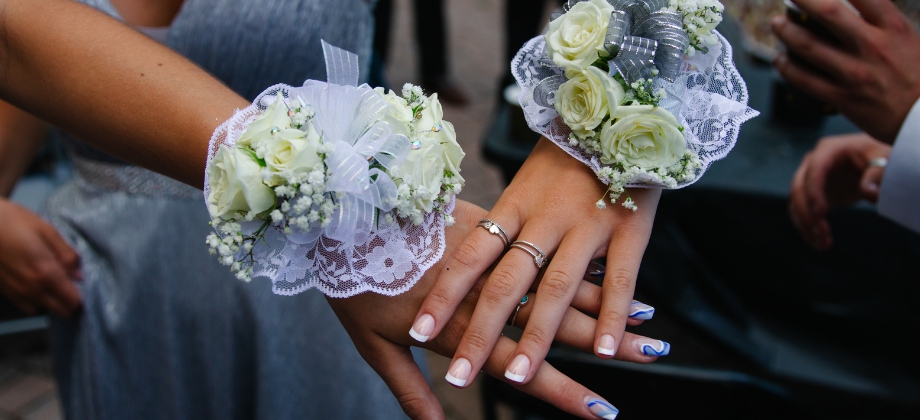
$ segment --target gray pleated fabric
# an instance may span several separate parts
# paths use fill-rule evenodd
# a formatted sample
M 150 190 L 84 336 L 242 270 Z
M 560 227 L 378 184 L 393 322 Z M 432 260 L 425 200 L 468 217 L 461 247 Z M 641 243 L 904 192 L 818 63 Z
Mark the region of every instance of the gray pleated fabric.
M 250 285 L 236 280 L 208 254 L 204 239 L 209 231 L 207 213 L 199 192 L 150 172 L 123 163 L 70 139 L 76 167 L 75 179 L 55 193 L 47 205 L 47 217 L 81 254 L 85 280 L 80 284 L 85 309 L 75 321 L 53 321 L 55 366 L 66 418 L 94 420 L 155 419 L 378 419 L 405 418 L 396 401 L 382 381 L 361 358 L 321 294 L 314 291 L 291 297 L 272 295 L 267 279 L 255 279 Z M 325 79 L 320 38 L 369 58 L 372 33 L 372 4 L 359 0 L 314 1 L 274 0 L 187 0 L 170 31 L 167 43 L 250 99 L 269 85 L 281 82 L 298 85 L 306 78 Z M 117 17 L 107 0 L 89 0 L 89 4 Z

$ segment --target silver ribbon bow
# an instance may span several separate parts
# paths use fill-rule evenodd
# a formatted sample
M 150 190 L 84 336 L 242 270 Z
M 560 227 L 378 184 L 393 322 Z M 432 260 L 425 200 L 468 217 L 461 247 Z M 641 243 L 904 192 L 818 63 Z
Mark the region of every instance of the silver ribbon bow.
M 679 13 L 664 9 L 668 6 L 669 0 L 605 0 L 615 9 L 610 18 L 604 44 L 606 50 L 610 55 L 609 63 L 611 77 L 618 73 L 630 84 L 640 79 L 651 79 L 653 69 L 658 69 L 658 75 L 671 82 L 678 76 L 684 52 L 689 45 L 690 40 L 683 28 L 682 18 Z M 566 79 L 560 75 L 547 77 L 539 83 L 534 92 L 535 103 L 551 108 L 556 90 Z M 562 6 L 566 12 L 577 3 L 589 0 L 569 0 Z M 553 20 L 563 15 L 557 12 L 552 18 Z
M 326 163 L 330 173 L 326 190 L 336 194 L 339 206 L 330 225 L 324 231 L 320 228 L 287 236 L 296 243 L 309 243 L 316 240 L 322 234 L 329 238 L 349 243 L 364 243 L 375 229 L 377 211 L 386 212 L 394 208 L 397 197 L 397 186 L 383 169 L 401 164 L 410 150 L 411 142 L 405 135 L 393 134 L 390 125 L 381 119 L 387 114 L 388 106 L 384 99 L 367 85 L 357 86 L 359 70 L 357 55 L 322 42 L 329 83 L 308 81 L 293 93 L 312 106 L 315 112 L 312 122 L 327 146 Z M 372 169 L 369 164 L 374 159 L 376 163 Z

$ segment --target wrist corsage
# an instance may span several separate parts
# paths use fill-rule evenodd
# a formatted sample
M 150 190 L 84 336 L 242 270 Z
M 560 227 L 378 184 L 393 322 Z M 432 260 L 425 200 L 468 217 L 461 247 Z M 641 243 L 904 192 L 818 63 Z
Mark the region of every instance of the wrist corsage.
M 599 208 L 605 208 L 607 194 L 612 204 L 626 192 L 622 205 L 633 210 L 638 208 L 625 189 L 629 187 L 660 188 L 679 188 L 695 183 L 712 162 L 726 156 L 736 142 L 740 125 L 759 113 L 747 106 L 747 89 L 733 63 L 731 46 L 713 29 L 722 19 L 723 6 L 716 0 L 570 0 L 564 6 L 565 13 L 555 13 L 546 34 L 532 39 L 517 54 L 512 63 L 512 72 L 522 89 L 520 101 L 530 128 L 554 142 L 593 170 L 601 181 L 608 185 L 607 193 L 596 203 Z
M 323 42 L 329 82 L 308 80 L 301 88 L 278 84 L 261 93 L 250 107 L 239 111 L 212 136 L 206 173 L 205 198 L 214 232 L 206 238 L 212 252 L 243 281 L 259 275 L 272 279 L 274 293 L 290 295 L 315 287 L 332 297 L 345 297 L 368 291 L 394 296 L 409 289 L 441 256 L 445 246 L 444 227 L 453 223 L 452 212 L 455 197 L 464 184 L 459 165 L 464 156 L 451 123 L 444 120 L 436 94 L 427 97 L 419 87 L 407 84 L 400 95 L 358 84 L 357 56 Z

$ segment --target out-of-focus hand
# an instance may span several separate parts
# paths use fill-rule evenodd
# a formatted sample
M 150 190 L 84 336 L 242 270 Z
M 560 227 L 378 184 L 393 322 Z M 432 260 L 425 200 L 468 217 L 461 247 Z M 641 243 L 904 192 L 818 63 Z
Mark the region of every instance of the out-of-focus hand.
M 81 297 L 73 281 L 81 279 L 79 256 L 60 236 L 52 226 L 30 211 L 4 199 L 0 199 L 0 272 L 0 290 L 15 304 L 24 311 L 31 314 L 42 308 L 62 317 L 71 317 L 81 308 Z
M 590 351 L 603 358 L 613 357 L 622 344 L 639 265 L 650 235 L 660 193 L 657 189 L 629 191 L 639 208 L 637 213 L 616 204 L 601 210 L 594 205 L 605 193 L 606 188 L 588 168 L 546 139 L 542 139 L 487 217 L 500 225 L 512 240 L 522 240 L 536 245 L 551 258 L 536 292 L 534 311 L 517 346 L 503 362 L 506 377 L 520 383 L 526 383 L 534 378 L 582 282 L 582 278 L 591 259 L 606 255 L 608 263 L 602 291 L 602 301 L 593 344 Z M 472 231 L 449 257 L 441 269 L 438 279 L 419 311 L 411 330 L 416 337 L 437 337 L 485 271 L 501 258 L 483 287 L 477 305 L 452 362 L 451 369 L 468 373 L 461 383 L 470 384 L 492 353 L 505 322 L 523 296 L 531 287 L 538 273 L 534 256 L 522 250 L 512 247 L 503 254 L 505 244 L 499 236 L 479 227 Z M 665 355 L 668 349 L 665 342 L 656 348 L 646 347 L 648 354 Z
M 805 156 L 795 175 L 790 192 L 790 212 L 794 222 L 806 241 L 818 250 L 826 250 L 832 246 L 833 240 L 830 226 L 825 217 L 832 208 L 849 204 L 861 199 L 873 202 L 877 200 L 879 187 L 884 171 L 882 167 L 870 164 L 874 159 L 888 157 L 892 147 L 874 139 L 865 133 L 825 137 L 820 140 L 815 149 Z
M 409 352 L 409 345 L 419 345 L 449 357 L 454 353 L 468 324 L 485 279 L 476 283 L 460 303 L 453 317 L 448 320 L 438 337 L 423 343 L 416 342 L 406 334 L 422 301 L 428 294 L 445 262 L 441 260 L 409 292 L 393 297 L 367 293 L 345 299 L 327 299 L 352 338 L 361 354 L 385 381 L 396 396 L 406 413 L 412 418 L 445 418 L 439 403 Z M 570 413 L 585 418 L 601 418 L 603 404 L 588 405 L 597 395 L 553 368 L 549 363 L 542 363 L 535 371 L 534 378 L 525 386 L 508 381 L 523 391 L 542 399 Z M 561 327 L 556 337 L 557 341 L 589 351 L 593 349 L 596 321 L 584 313 L 597 313 L 601 305 L 601 288 L 589 282 L 579 280 L 571 307 L 565 309 Z M 447 229 L 447 252 L 452 251 L 486 214 L 485 210 L 464 202 L 458 202 L 454 215 L 458 223 Z M 616 359 L 645 363 L 653 361 L 658 357 L 644 355 L 642 351 L 643 346 L 659 346 L 661 342 L 627 333 L 619 344 Z M 507 362 L 515 350 L 515 342 L 503 335 L 483 365 L 486 372 L 501 379 Z M 540 298 L 529 292 L 528 297 L 534 301 L 521 307 L 514 322 L 518 328 L 530 324 Z M 636 316 L 629 323 L 633 325 L 650 318 L 652 308 L 636 302 L 631 309 Z M 508 320 L 507 316 L 500 320 L 503 325 Z
M 920 95 L 920 36 L 908 20 L 891 1 L 869 0 L 849 0 L 858 11 L 859 15 L 839 0 L 793 0 L 800 8 L 837 38 L 837 42 L 825 39 L 782 16 L 775 16 L 771 23 L 773 31 L 786 46 L 790 55 L 778 54 L 774 63 L 779 72 L 792 84 L 833 106 L 873 137 L 889 144 L 893 143 L 902 124 L 911 108 Z

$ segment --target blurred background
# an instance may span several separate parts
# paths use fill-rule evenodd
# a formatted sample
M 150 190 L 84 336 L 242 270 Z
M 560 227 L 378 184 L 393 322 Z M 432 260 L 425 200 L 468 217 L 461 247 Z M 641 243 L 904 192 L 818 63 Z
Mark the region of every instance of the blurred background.
M 800 160 L 821 136 L 857 130 L 829 106 L 818 102 L 785 85 L 768 62 L 780 47 L 769 31 L 768 18 L 785 11 L 781 0 L 723 0 L 727 15 L 718 29 L 735 47 L 735 62 L 748 83 L 751 106 L 763 114 L 744 125 L 736 149 L 693 187 L 664 193 L 638 283 L 637 298 L 658 308 L 653 319 L 633 331 L 671 342 L 671 355 L 645 367 L 604 360 L 563 347 L 553 347 L 548 361 L 620 407 L 622 420 L 644 416 L 695 416 L 713 418 L 920 418 L 920 366 L 908 338 L 920 328 L 920 310 L 914 302 L 920 294 L 920 237 L 878 216 L 867 202 L 831 214 L 836 241 L 831 251 L 819 253 L 806 246 L 796 231 L 787 212 L 789 185 Z M 490 209 L 537 140 L 523 120 L 509 76 L 510 53 L 544 27 L 558 0 L 444 0 L 440 11 L 435 0 L 391 0 L 379 4 L 375 84 L 400 89 L 405 82 L 421 83 L 428 91 L 440 91 L 446 119 L 454 123 L 460 143 L 468 153 L 462 168 L 468 184 L 459 197 Z M 25 317 L 4 301 L 0 303 L 0 419 L 60 419 L 51 371 L 45 317 Z M 429 355 L 430 373 L 450 419 L 562 419 L 568 417 L 483 375 L 468 389 L 458 391 L 442 380 L 449 359 Z M 68 178 L 68 164 L 51 141 L 13 193 L 13 199 L 37 210 L 50 190 Z M 898 4 L 917 22 L 920 1 L 903 1 Z M 444 35 L 419 37 L 417 31 Z

